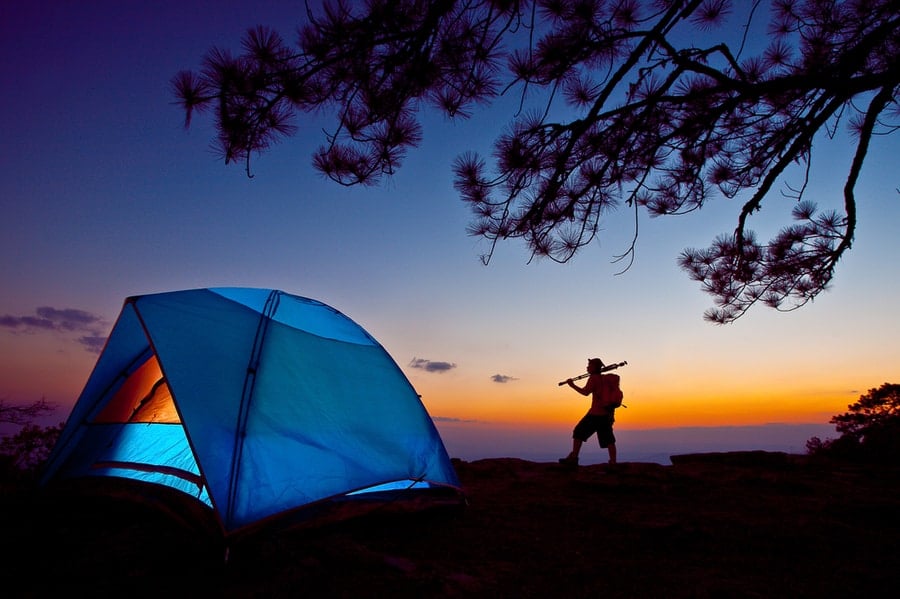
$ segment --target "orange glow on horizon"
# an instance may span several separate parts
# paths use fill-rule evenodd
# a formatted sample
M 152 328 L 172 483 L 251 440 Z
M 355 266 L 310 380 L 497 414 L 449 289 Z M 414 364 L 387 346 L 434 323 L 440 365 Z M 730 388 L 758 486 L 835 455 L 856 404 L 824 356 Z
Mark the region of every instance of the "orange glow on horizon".
M 879 362 L 825 370 L 821 365 L 790 364 L 782 371 L 774 368 L 763 369 L 765 377 L 727 362 L 725 366 L 708 366 L 710 373 L 698 368 L 696 376 L 671 374 L 663 363 L 661 371 L 634 364 L 621 371 L 625 406 L 617 414 L 617 429 L 627 430 L 703 426 L 736 426 L 774 424 L 827 424 L 832 416 L 842 413 L 870 389 L 894 379 Z M 535 371 L 506 383 L 491 382 L 489 376 L 476 376 L 454 371 L 443 374 L 422 373 L 412 370 L 408 375 L 432 418 L 476 422 L 497 426 L 508 424 L 529 427 L 571 427 L 586 412 L 590 399 L 557 384 L 559 367 L 550 372 Z M 0 397 L 12 403 L 28 403 L 44 397 L 60 406 L 52 416 L 53 422 L 66 419 L 98 357 L 79 348 L 56 352 L 38 351 L 43 347 L 37 335 L 4 335 L 0 337 L 0 347 L 8 358 L 0 367 L 5 390 Z M 577 375 L 578 368 L 565 372 Z
M 860 393 L 842 390 L 840 385 L 818 388 L 812 385 L 803 386 L 799 383 L 792 387 L 785 386 L 775 390 L 757 389 L 711 388 L 701 392 L 664 393 L 635 386 L 625 392 L 624 407 L 617 411 L 617 427 L 624 429 L 641 429 L 704 426 L 744 426 L 751 425 L 828 423 L 832 416 L 846 411 L 848 405 L 858 400 Z M 430 394 L 423 394 L 422 400 L 432 417 L 493 423 L 506 423 L 530 426 L 572 426 L 587 410 L 591 400 L 571 390 L 506 389 L 490 393 L 455 393 L 447 387 Z

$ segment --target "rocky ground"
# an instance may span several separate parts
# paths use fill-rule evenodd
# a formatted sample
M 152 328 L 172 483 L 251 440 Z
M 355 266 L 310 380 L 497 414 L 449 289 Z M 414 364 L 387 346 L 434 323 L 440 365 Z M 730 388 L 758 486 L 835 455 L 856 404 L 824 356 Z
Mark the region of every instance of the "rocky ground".
M 6 486 L 2 496 L 3 576 L 15 596 L 47 597 L 74 594 L 95 596 L 342 597 L 767 597 L 894 597 L 900 582 L 900 469 L 816 462 L 802 456 L 760 452 L 673 456 L 673 466 L 626 462 L 612 471 L 601 465 L 568 469 L 559 465 L 504 458 L 455 463 L 469 502 L 464 508 L 417 511 L 378 510 L 351 520 L 313 527 L 268 530 L 231 544 L 226 562 L 222 545 L 201 526 L 185 526 L 185 516 L 115 497 L 79 496 L 58 492 L 37 492 Z

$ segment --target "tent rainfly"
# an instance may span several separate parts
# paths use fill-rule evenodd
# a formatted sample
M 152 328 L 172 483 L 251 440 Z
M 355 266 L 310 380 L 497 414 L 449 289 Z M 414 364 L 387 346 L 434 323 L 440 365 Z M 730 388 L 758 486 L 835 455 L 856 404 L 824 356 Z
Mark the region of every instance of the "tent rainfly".
M 208 288 L 129 297 L 47 463 L 42 482 L 80 477 L 111 476 L 164 485 L 187 494 L 211 508 L 226 536 L 283 515 L 302 515 L 304 509 L 362 497 L 395 497 L 430 490 L 462 495 L 461 487 L 439 434 L 413 387 L 386 350 L 359 325 L 327 304 L 275 290 L 246 288 Z

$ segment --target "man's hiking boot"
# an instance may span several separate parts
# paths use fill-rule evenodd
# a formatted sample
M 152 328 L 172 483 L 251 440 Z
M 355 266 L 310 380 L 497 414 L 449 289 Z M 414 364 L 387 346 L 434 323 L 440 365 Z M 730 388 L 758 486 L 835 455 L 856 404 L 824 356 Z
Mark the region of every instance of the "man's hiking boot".
M 558 460 L 560 464 L 568 466 L 578 466 L 578 457 L 571 454 L 567 456 Z

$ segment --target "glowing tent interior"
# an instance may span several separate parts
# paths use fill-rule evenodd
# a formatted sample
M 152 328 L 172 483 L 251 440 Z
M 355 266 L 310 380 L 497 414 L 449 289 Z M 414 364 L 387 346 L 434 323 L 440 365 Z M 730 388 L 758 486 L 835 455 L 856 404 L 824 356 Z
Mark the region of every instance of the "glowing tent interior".
M 47 463 L 42 482 L 93 476 L 111 476 L 164 485 L 191 496 L 211 509 L 226 536 L 262 522 L 329 502 L 348 501 L 361 497 L 390 497 L 434 490 L 462 497 L 461 487 L 439 434 L 413 387 L 386 350 L 355 322 L 324 303 L 275 290 L 244 288 L 207 288 L 129 297 Z

